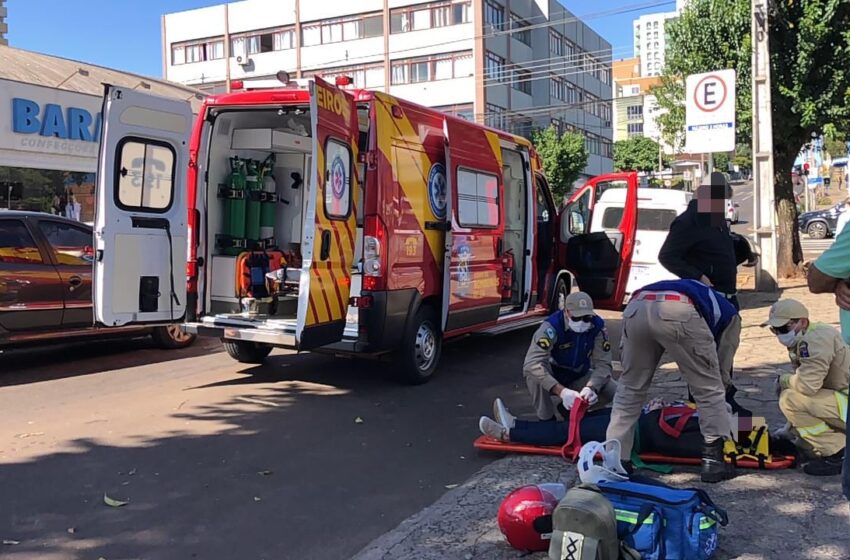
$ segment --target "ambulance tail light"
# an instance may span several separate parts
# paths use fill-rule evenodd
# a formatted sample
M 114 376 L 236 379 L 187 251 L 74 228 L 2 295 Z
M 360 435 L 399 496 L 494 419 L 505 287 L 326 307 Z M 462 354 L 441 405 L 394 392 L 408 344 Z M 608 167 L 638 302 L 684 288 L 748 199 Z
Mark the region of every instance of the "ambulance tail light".
M 363 289 L 369 291 L 381 290 L 385 288 L 386 249 L 386 229 L 378 216 L 367 216 L 364 224 L 363 277 Z

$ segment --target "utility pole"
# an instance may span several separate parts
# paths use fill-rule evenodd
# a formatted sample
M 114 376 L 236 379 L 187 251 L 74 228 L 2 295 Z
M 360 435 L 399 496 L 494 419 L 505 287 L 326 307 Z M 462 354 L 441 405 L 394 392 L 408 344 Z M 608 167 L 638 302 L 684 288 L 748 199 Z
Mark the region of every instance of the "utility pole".
M 225 71 L 226 93 L 231 93 L 231 72 L 230 68 L 231 48 L 231 44 L 229 28 L 229 9 L 228 4 L 224 4 L 224 53 Z
M 754 224 L 755 240 L 760 256 L 755 267 L 755 286 L 758 291 L 773 292 L 777 290 L 777 266 L 778 258 L 776 232 L 775 198 L 773 180 L 773 151 L 771 101 L 771 88 L 768 23 L 768 0 L 752 0 L 751 27 L 751 35 L 753 43 L 752 60 L 752 105 L 753 137 L 752 150 L 754 166 L 753 180 L 754 196 Z

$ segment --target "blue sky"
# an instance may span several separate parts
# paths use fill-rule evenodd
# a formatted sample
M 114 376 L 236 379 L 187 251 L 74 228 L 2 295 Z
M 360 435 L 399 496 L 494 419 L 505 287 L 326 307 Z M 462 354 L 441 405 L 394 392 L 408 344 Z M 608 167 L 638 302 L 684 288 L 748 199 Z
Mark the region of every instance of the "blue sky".
M 161 14 L 220 4 L 222 0 L 73 0 L 7 0 L 10 46 L 55 55 L 155 77 L 162 77 L 161 46 Z M 608 12 L 659 3 L 664 0 L 560 0 L 564 5 L 579 17 L 588 16 L 586 22 L 614 46 L 614 59 L 631 56 L 632 32 L 632 20 L 640 14 L 662 11 L 672 11 L 675 4 L 673 0 L 662 6 L 641 9 L 619 14 L 605 14 Z

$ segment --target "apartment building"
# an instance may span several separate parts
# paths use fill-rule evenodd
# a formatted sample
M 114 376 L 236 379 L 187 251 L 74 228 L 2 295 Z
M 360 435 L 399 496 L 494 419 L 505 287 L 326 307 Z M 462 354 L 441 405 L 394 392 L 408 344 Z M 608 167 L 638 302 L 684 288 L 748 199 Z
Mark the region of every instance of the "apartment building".
M 423 3 L 406 0 L 313 1 L 297 0 L 246 0 L 162 16 L 163 75 L 166 79 L 215 93 L 227 91 L 227 82 L 271 79 L 282 69 L 298 77 L 346 75 L 352 77 L 355 87 L 378 90 L 526 136 L 535 128 L 554 125 L 561 130 L 579 130 L 585 137 L 590 158 L 584 175 L 590 176 L 611 171 L 612 100 L 611 45 L 555 0 L 443 0 Z
M 687 0 L 677 0 L 677 6 L 676 11 L 647 14 L 641 16 L 633 21 L 634 39 L 634 49 L 633 56 L 641 58 L 641 71 L 640 75 L 646 77 L 657 76 L 662 73 L 664 66 L 667 41 L 666 26 L 668 22 L 678 17 L 687 4 Z
M 5 5 L 5 0 L 0 0 L 0 45 L 8 45 L 8 40 L 6 35 L 8 31 L 8 27 L 6 21 L 7 13 L 7 9 Z
M 641 77 L 641 61 L 640 57 L 613 61 L 613 80 L 614 98 L 613 119 L 613 138 L 614 142 L 628 139 L 637 136 L 647 136 L 658 140 L 658 127 L 654 119 L 655 104 L 654 97 L 649 93 L 651 88 L 660 84 L 660 77 Z

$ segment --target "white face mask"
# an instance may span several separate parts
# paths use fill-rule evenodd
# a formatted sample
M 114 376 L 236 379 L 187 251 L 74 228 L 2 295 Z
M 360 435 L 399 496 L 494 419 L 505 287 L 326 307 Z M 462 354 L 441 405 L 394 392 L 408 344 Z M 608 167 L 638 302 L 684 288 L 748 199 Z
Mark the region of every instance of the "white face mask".
M 580 321 L 575 321 L 568 317 L 568 326 L 570 330 L 574 332 L 579 333 L 587 332 L 592 327 L 592 323 L 588 322 Z
M 793 328 L 786 333 L 778 334 L 776 335 L 779 342 L 785 346 L 789 348 L 793 347 L 799 342 L 803 335 L 802 331 L 798 332 Z

